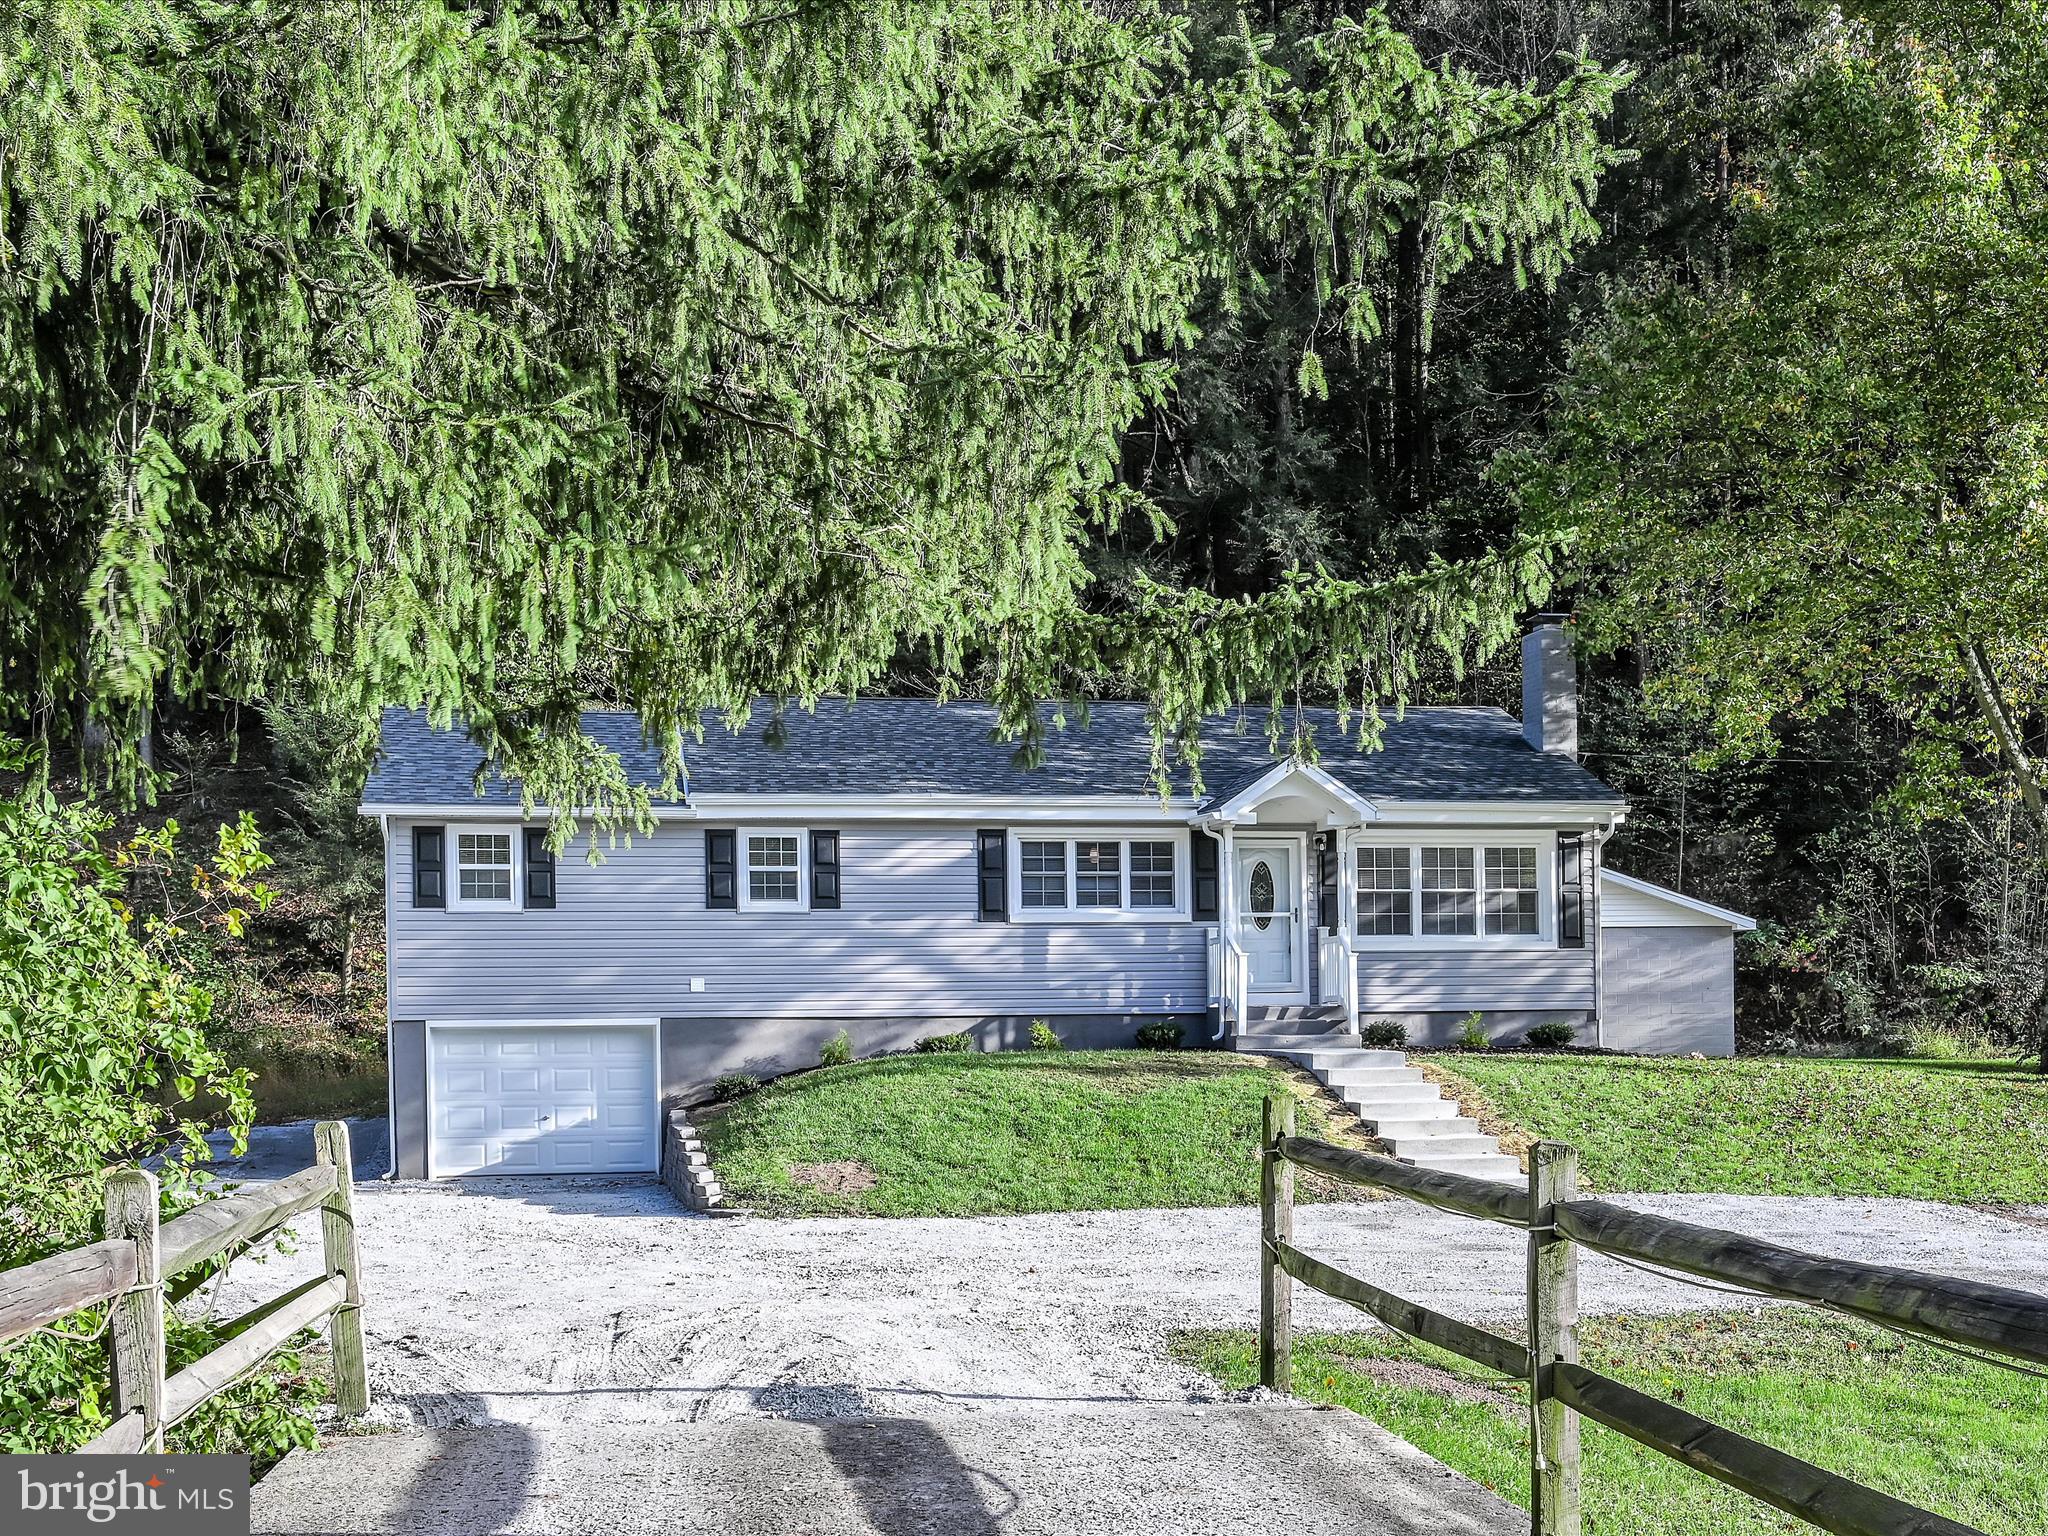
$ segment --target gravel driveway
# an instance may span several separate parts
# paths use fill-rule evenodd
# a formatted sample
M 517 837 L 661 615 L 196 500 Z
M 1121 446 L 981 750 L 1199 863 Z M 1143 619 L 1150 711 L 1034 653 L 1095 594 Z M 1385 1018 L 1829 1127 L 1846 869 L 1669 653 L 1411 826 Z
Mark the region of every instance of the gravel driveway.
M 1047 1404 L 1189 1403 L 1211 1395 L 1211 1383 L 1165 1359 L 1161 1341 L 1173 1328 L 1248 1325 L 1255 1320 L 1256 1213 L 1248 1209 L 1090 1213 L 979 1219 L 777 1219 L 689 1216 L 652 1180 L 554 1179 L 358 1185 L 357 1197 L 373 1392 L 425 1425 L 642 1423 L 746 1415 L 804 1418 L 1020 1411 Z M 1661 1195 L 1621 1203 L 1825 1252 L 2048 1291 L 2048 1226 L 1962 1208 L 1908 1201 Z M 1523 1240 L 1511 1230 L 1394 1201 L 1299 1208 L 1299 1245 L 1381 1286 L 1473 1321 L 1519 1315 Z M 1581 1276 L 1584 1309 L 1641 1312 L 1748 1304 L 1588 1256 Z M 220 1305 L 226 1315 L 315 1267 L 317 1228 L 298 1254 L 237 1265 Z M 1298 1288 L 1297 1326 L 1359 1326 L 1360 1314 Z M 281 1127 L 267 1134 L 246 1174 L 262 1177 L 300 1166 Z

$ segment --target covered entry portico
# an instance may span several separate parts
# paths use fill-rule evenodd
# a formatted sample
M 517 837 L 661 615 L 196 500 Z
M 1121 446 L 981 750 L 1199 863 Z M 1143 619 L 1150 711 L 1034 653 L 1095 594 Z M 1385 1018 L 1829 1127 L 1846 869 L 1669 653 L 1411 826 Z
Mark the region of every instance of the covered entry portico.
M 1216 838 L 1219 846 L 1218 924 L 1209 939 L 1209 998 L 1220 1027 L 1235 1032 L 1256 1010 L 1314 1007 L 1352 1027 L 1358 1020 L 1357 970 L 1351 936 L 1355 930 L 1353 882 L 1341 876 L 1352 835 L 1380 819 L 1379 809 L 1314 764 L 1291 758 L 1205 808 L 1196 825 Z

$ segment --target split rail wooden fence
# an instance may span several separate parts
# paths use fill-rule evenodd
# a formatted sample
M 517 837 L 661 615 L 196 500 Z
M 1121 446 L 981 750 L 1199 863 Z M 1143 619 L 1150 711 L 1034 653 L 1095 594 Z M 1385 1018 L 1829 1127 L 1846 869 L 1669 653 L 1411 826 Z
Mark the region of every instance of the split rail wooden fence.
M 117 1417 L 107 1430 L 78 1450 L 87 1453 L 161 1452 L 165 1431 L 254 1370 L 296 1334 L 328 1323 L 336 1401 L 343 1416 L 361 1415 L 369 1404 L 361 1318 L 360 1269 L 351 1202 L 352 1168 L 347 1126 L 331 1121 L 316 1125 L 316 1164 L 259 1189 L 208 1201 L 160 1225 L 157 1179 L 144 1169 L 125 1170 L 110 1176 L 105 1189 L 105 1238 L 0 1274 L 0 1345 L 89 1307 L 112 1303 L 107 1333 Z M 321 1213 L 325 1273 L 271 1299 L 223 1326 L 224 1343 L 174 1375 L 166 1375 L 164 1315 L 168 1300 L 190 1289 L 179 1277 L 317 1207 Z
M 1583 1248 L 1778 1299 L 1829 1309 L 1944 1343 L 2048 1366 L 2048 1298 L 2013 1289 L 1885 1266 L 1816 1256 L 1744 1236 L 1578 1198 L 1578 1155 L 1572 1147 L 1544 1141 L 1532 1149 L 1527 1189 L 1429 1170 L 1295 1135 L 1295 1100 L 1277 1095 L 1266 1101 L 1261 1202 L 1260 1379 L 1275 1392 L 1291 1390 L 1291 1286 L 1296 1281 L 1363 1310 L 1389 1327 L 1528 1383 L 1532 1450 L 1532 1530 L 1539 1536 L 1580 1536 L 1582 1500 L 1578 1419 L 1586 1417 L 1821 1529 L 1845 1536 L 1983 1536 L 1970 1528 L 1834 1474 L 1582 1366 L 1577 1359 L 1578 1249 Z M 1293 1245 L 1294 1169 L 1298 1166 L 1342 1182 L 1382 1189 L 1443 1211 L 1526 1230 L 1526 1345 L 1403 1299 L 1317 1260 Z

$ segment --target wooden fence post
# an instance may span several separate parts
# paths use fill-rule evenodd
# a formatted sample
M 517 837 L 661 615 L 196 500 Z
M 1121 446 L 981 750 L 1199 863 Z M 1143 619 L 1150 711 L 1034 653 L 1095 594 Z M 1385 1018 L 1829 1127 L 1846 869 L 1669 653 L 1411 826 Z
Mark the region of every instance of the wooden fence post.
M 331 1315 L 329 1330 L 336 1402 L 339 1414 L 350 1418 L 366 1412 L 369 1402 L 366 1362 L 362 1330 L 359 1255 L 352 1209 L 352 1162 L 347 1124 L 339 1121 L 321 1121 L 315 1127 L 316 1162 L 336 1170 L 336 1187 L 321 1206 L 324 1259 L 327 1275 L 342 1277 L 346 1287 L 344 1299 Z
M 1278 1263 L 1275 1243 L 1293 1241 L 1294 1166 L 1277 1150 L 1280 1138 L 1295 1135 L 1296 1104 L 1292 1094 L 1274 1094 L 1265 1098 L 1263 1120 L 1261 1186 L 1261 1246 L 1260 1381 L 1269 1390 L 1282 1393 L 1291 1392 L 1291 1277 Z
M 1531 1360 L 1530 1405 L 1532 1443 L 1532 1530 L 1536 1536 L 1580 1536 L 1582 1499 L 1578 1416 L 1556 1396 L 1556 1363 L 1577 1361 L 1577 1245 L 1555 1229 L 1554 1206 L 1575 1198 L 1578 1184 L 1578 1153 L 1566 1144 L 1544 1141 L 1531 1148 L 1529 1174 L 1530 1231 L 1527 1254 L 1528 1337 Z
M 139 1412 L 142 1419 L 141 1452 L 162 1452 L 166 1365 L 160 1271 L 158 1183 L 154 1175 L 142 1169 L 124 1169 L 109 1176 L 104 1189 L 105 1236 L 134 1241 L 137 1257 L 136 1287 L 112 1300 L 109 1333 L 116 1419 Z

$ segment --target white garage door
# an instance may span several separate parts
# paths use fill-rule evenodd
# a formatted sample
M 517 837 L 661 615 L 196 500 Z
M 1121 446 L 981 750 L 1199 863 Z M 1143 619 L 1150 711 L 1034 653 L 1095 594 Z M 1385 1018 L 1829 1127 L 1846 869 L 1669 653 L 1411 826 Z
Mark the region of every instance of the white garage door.
M 429 1031 L 431 1112 L 429 1175 L 653 1172 L 657 1156 L 655 1030 L 638 1026 L 434 1027 Z

